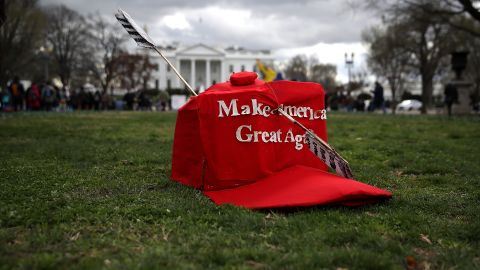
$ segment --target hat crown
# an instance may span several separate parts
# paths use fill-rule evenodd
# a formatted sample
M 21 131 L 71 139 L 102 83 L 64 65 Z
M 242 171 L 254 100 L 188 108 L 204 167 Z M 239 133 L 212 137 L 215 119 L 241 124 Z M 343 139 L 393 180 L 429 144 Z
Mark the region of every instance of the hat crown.
M 257 73 L 253 72 L 239 72 L 237 73 L 233 73 L 230 77 L 230 81 L 231 85 L 236 86 L 241 86 L 250 85 L 254 84 L 258 76 Z

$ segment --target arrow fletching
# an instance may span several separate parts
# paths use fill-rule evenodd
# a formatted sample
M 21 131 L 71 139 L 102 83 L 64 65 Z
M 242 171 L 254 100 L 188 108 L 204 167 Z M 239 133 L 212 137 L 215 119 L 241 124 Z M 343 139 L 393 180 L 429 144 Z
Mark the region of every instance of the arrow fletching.
M 128 13 L 120 9 L 119 9 L 115 16 L 132 38 L 134 39 L 138 46 L 155 50 L 166 62 L 170 66 L 181 81 L 185 84 L 187 88 L 192 94 L 192 95 L 197 96 L 196 92 L 193 89 L 188 83 L 181 75 L 164 54 L 155 46 L 153 41 L 143 29 L 136 24 L 134 20 L 130 17 Z
M 349 166 L 348 162 L 337 153 L 331 146 L 302 124 L 286 113 L 283 109 L 283 104 L 278 109 L 279 114 L 282 115 L 305 131 L 305 135 L 306 141 L 309 147 L 309 150 L 324 162 L 328 166 L 342 176 L 346 178 L 353 179 L 353 175 Z M 274 90 L 270 87 L 272 91 Z
M 324 162 L 328 166 L 334 170 L 340 175 L 346 178 L 353 179 L 353 175 L 349 166 L 348 162 L 344 159 L 332 148 L 327 145 L 319 138 L 314 134 L 310 132 L 306 132 L 305 136 L 306 136 L 307 145 L 309 146 L 309 150 Z
M 115 16 L 132 38 L 134 39 L 138 46 L 146 48 L 155 48 L 154 42 L 153 41 L 143 29 L 137 25 L 133 19 L 129 16 L 129 14 L 124 11 L 120 9 L 119 9 Z

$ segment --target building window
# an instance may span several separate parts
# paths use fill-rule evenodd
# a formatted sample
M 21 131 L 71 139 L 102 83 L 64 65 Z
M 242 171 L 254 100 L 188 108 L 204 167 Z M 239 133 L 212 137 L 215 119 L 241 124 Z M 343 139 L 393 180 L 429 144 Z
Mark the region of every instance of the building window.
M 159 87 L 159 81 L 157 78 L 155 81 L 155 89 L 157 89 L 158 91 Z
M 171 89 L 171 81 L 169 78 L 167 81 L 167 89 Z
M 230 65 L 229 68 L 230 73 L 234 72 L 234 66 L 232 65 Z
M 167 72 L 170 72 L 171 68 L 170 69 L 170 65 L 167 64 Z
M 245 65 L 243 65 L 242 64 L 241 69 L 242 72 L 245 71 Z

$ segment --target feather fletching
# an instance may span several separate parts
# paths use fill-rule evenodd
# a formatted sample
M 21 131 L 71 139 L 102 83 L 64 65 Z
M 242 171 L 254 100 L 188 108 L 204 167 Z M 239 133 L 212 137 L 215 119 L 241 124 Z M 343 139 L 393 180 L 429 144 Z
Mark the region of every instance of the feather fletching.
M 329 167 L 336 171 L 340 175 L 346 178 L 353 179 L 353 175 L 349 165 L 347 161 L 340 156 L 334 149 L 327 145 L 315 135 L 308 132 L 304 135 L 306 136 L 307 145 L 309 146 L 309 150 L 325 163 Z
M 147 48 L 154 48 L 155 46 L 153 41 L 152 40 L 145 31 L 135 23 L 135 21 L 124 11 L 120 9 L 119 9 L 115 16 L 129 34 L 135 41 L 139 46 Z

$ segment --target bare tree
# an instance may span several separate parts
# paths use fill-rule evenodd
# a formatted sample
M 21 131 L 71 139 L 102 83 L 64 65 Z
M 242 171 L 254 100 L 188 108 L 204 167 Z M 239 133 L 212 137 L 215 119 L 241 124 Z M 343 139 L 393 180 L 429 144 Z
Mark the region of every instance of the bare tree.
M 423 13 L 427 14 L 426 18 L 430 20 L 445 24 L 447 24 L 453 28 L 460 30 L 476 37 L 480 39 L 480 11 L 478 5 L 473 4 L 476 2 L 478 4 L 478 1 L 464 0 L 448 0 L 426 1 L 410 1 L 404 0 L 398 2 L 395 8 L 412 8 L 421 9 Z
M 308 60 L 306 56 L 304 55 L 297 55 L 290 59 L 290 60 L 285 71 L 285 73 L 286 77 L 292 80 L 302 81 L 306 81 L 307 79 L 308 65 Z
M 399 37 L 400 30 L 394 25 L 384 28 L 378 27 L 374 27 L 363 32 L 362 37 L 363 41 L 369 45 L 369 50 L 367 62 L 370 69 L 379 77 L 386 79 L 390 87 L 392 94 L 392 112 L 395 113 L 396 105 L 396 97 L 402 93 L 398 93 L 401 91 L 405 82 L 407 74 L 409 70 L 410 54 L 405 43 L 405 40 Z
M 141 69 L 139 75 L 141 76 L 143 89 L 147 89 L 148 87 L 148 83 L 151 79 L 153 70 L 158 70 L 158 65 L 153 63 L 151 60 L 150 56 L 147 51 L 146 51 L 141 60 Z
M 408 64 L 416 69 L 416 73 L 420 74 L 422 89 L 422 103 L 423 101 L 422 113 L 425 113 L 432 103 L 433 87 L 433 78 L 442 68 L 441 64 L 449 54 L 451 49 L 451 43 L 452 27 L 439 17 L 427 12 L 425 7 L 430 6 L 438 9 L 445 0 L 430 1 L 428 0 L 402 0 L 396 1 L 368 0 L 364 6 L 373 7 L 382 13 L 383 24 L 389 26 L 395 25 L 398 40 L 401 40 L 404 45 L 404 49 L 410 54 L 411 58 Z
M 90 57 L 85 59 L 87 71 L 90 71 L 95 79 L 100 85 L 104 91 L 107 91 L 111 84 L 120 74 L 121 53 L 125 50 L 121 47 L 126 40 L 125 32 L 120 30 L 117 23 L 113 24 L 105 20 L 98 14 L 91 16 L 89 16 L 91 42 L 97 57 Z
M 119 62 L 119 67 L 121 78 L 121 83 L 124 88 L 131 89 L 136 89 L 140 86 L 146 90 L 149 79 L 150 81 L 152 71 L 158 67 L 150 61 L 150 57 L 146 54 L 139 54 L 141 53 L 133 54 L 124 53 L 120 55 Z
M 75 11 L 68 8 L 65 6 L 62 5 L 58 6 L 50 6 L 47 10 L 48 20 L 47 39 L 49 44 L 52 48 L 53 59 L 56 65 L 56 71 L 61 80 L 64 85 L 69 85 L 75 71 L 79 70 L 82 59 L 81 56 L 87 54 L 86 50 L 90 49 L 88 42 L 88 26 L 83 16 Z
M 336 83 L 337 67 L 332 64 L 323 64 L 319 62 L 317 58 L 311 57 L 309 63 L 310 61 L 309 68 L 309 76 L 308 80 L 314 82 L 320 83 L 326 91 L 331 92 L 337 87 Z
M 480 1 L 476 0 L 416 0 L 349 0 L 348 5 L 353 9 L 357 9 L 361 8 L 372 11 L 379 12 L 383 18 L 390 17 L 396 17 L 413 9 L 420 10 L 425 16 L 421 19 L 448 25 L 453 28 L 469 34 L 480 39 Z
M 20 0 L 16 1 L 10 1 L 4 2 L 5 13 L 9 15 L 5 17 L 4 25 L 0 27 L 0 87 L 5 88 L 9 78 L 15 74 L 24 72 L 32 62 L 35 56 L 35 52 L 40 46 L 45 25 L 45 17 L 41 10 L 38 8 L 35 0 Z
M 405 16 L 399 24 L 399 31 L 405 35 L 399 37 L 405 40 L 406 50 L 411 54 L 412 58 L 410 62 L 412 66 L 416 69 L 421 77 L 422 85 L 422 99 L 423 105 L 421 110 L 425 114 L 427 110 L 432 104 L 433 84 L 433 77 L 443 68 L 441 64 L 449 54 L 451 50 L 451 28 L 441 23 L 424 19 L 426 15 L 422 10 L 416 9 L 411 9 Z

